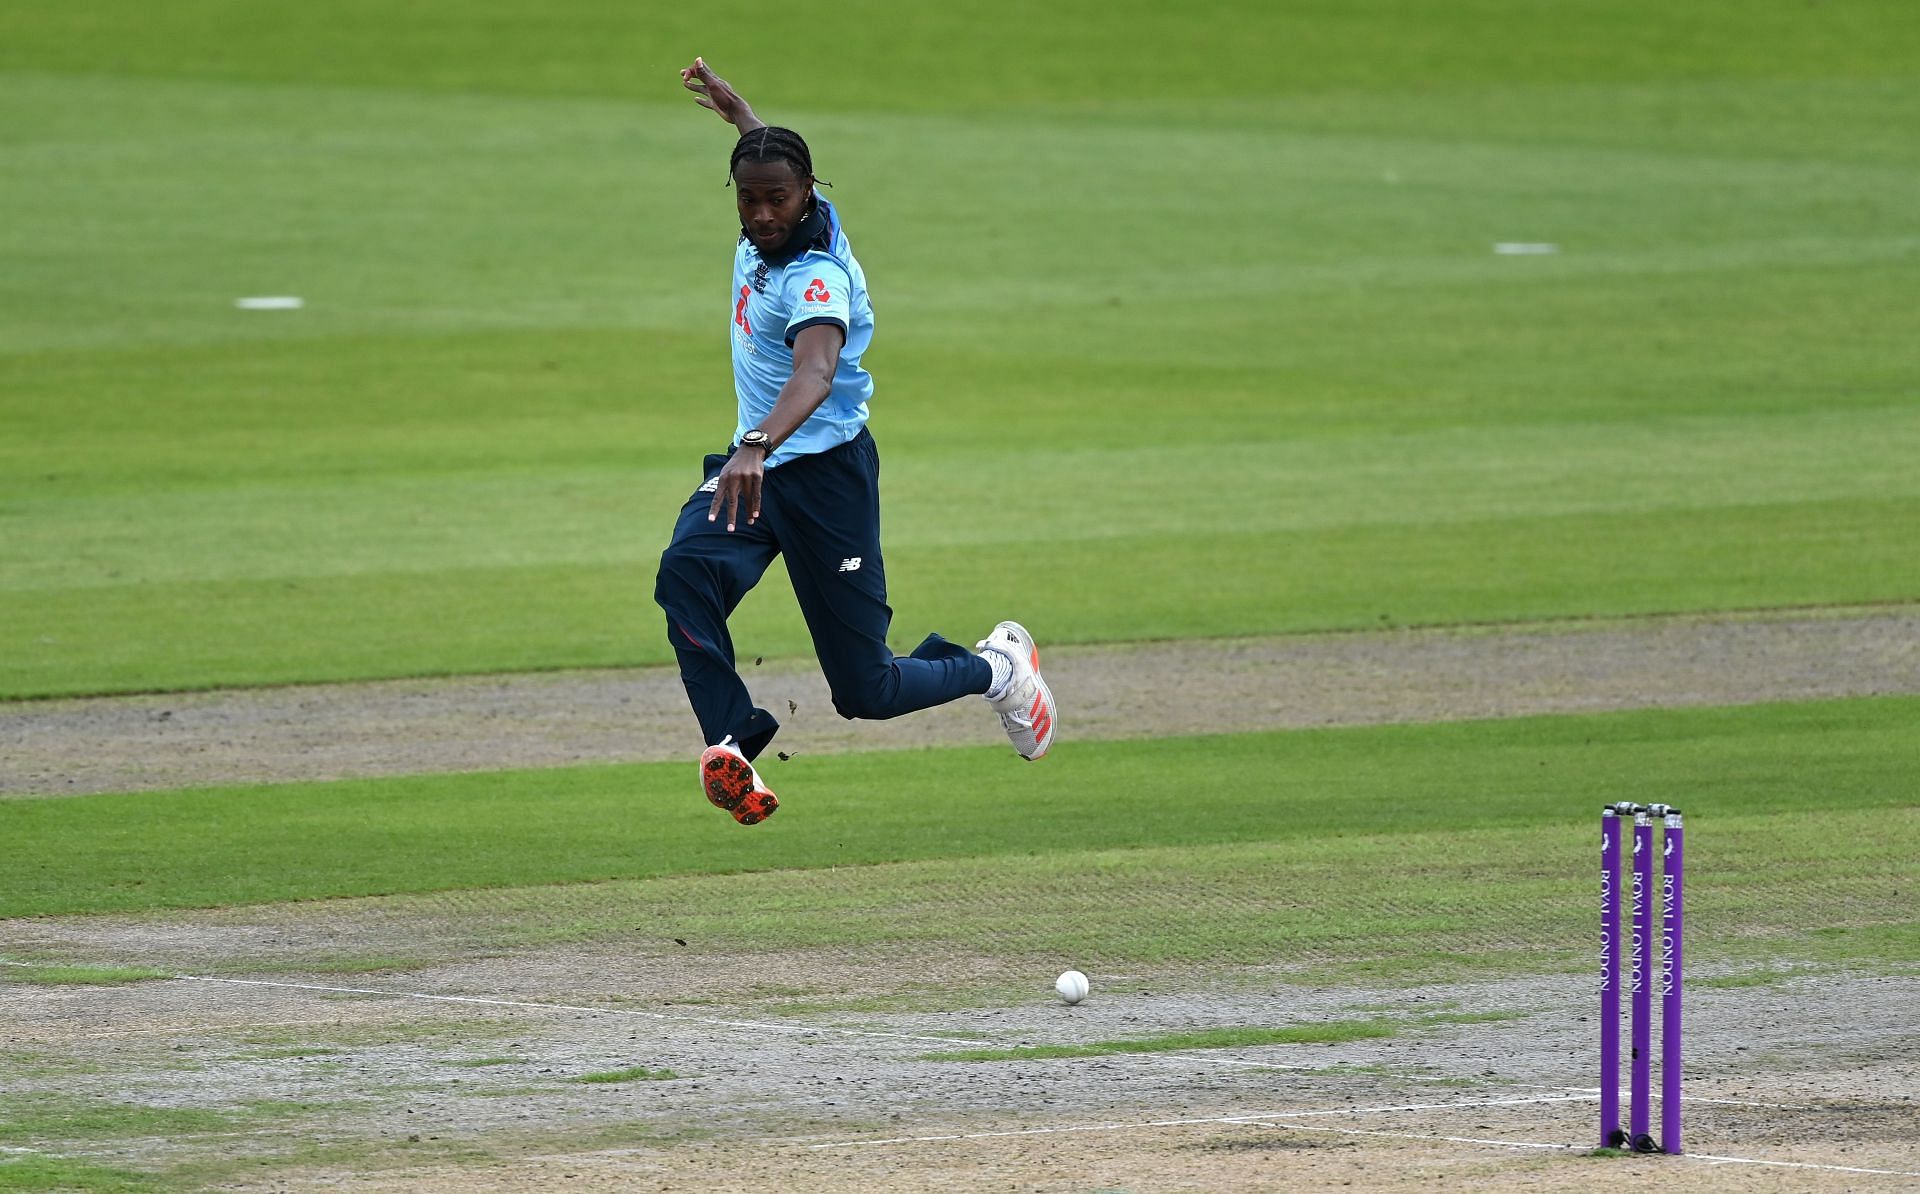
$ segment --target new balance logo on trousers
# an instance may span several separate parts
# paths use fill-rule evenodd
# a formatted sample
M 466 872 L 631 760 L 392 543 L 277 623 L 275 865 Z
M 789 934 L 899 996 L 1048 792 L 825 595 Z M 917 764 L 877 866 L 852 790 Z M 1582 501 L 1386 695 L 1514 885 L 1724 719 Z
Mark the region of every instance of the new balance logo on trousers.
M 862 557 L 852 557 L 843 559 L 838 570 L 843 573 L 859 571 L 862 563 Z

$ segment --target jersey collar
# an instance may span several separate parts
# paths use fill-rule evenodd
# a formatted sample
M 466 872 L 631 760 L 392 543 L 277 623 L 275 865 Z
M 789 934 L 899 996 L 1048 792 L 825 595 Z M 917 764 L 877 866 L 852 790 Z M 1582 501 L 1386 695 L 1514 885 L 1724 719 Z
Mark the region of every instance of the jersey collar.
M 804 253 L 830 226 L 825 201 L 816 196 L 811 201 L 811 209 L 796 227 L 781 247 L 774 251 L 756 250 L 767 264 L 778 267 L 787 265 Z M 747 236 L 743 226 L 742 237 Z

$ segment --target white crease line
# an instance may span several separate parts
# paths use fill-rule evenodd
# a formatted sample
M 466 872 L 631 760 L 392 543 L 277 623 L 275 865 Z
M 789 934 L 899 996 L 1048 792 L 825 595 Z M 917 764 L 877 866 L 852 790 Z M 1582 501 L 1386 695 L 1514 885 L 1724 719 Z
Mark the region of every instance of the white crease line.
M 1720 1098 L 1683 1093 L 1683 1102 L 1687 1104 L 1706 1103 L 1720 1105 L 1756 1107 L 1763 1109 L 1814 1112 L 1831 1109 L 1808 1103 L 1790 1104 L 1738 1099 Z M 1580 1090 L 1597 1096 L 1602 1088 L 1564 1087 L 1569 1090 Z M 1632 1092 L 1627 1088 L 1622 1088 L 1620 1094 L 1623 1100 L 1629 1098 Z
M 1740 1164 L 1813 1169 L 1876 1175 L 1909 1176 L 1920 1177 L 1920 1171 L 1907 1171 L 1834 1165 L 1828 1164 L 1733 1157 L 1694 1153 L 1682 1155 L 1714 1164 Z
M 1322 1109 L 1229 1116 L 1088 1125 L 1074 1125 L 933 1136 L 889 1138 L 876 1140 L 830 1142 L 810 1145 L 810 1149 L 874 1147 L 900 1144 L 1011 1137 L 1095 1131 L 1110 1131 L 1207 1124 L 1258 1124 L 1271 1119 L 1431 1110 L 1472 1109 L 1506 1105 L 1593 1101 L 1595 1096 L 1585 1094 L 1445 1103 L 1404 1104 L 1361 1108 Z

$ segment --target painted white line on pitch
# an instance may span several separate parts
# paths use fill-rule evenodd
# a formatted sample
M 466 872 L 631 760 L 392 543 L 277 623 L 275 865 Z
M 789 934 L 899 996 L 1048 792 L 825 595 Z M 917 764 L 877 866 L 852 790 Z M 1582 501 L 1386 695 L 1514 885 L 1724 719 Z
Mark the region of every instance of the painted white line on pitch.
M 1920 1170 L 1912 1171 L 1845 1166 L 1821 1163 L 1799 1162 L 1725 1156 L 1706 1154 L 1689 1153 L 1680 1155 L 1713 1164 L 1737 1164 L 1812 1169 L 1876 1175 L 1907 1176 L 1920 1177 Z
M 1765 1109 L 1814 1112 L 1824 1110 L 1819 1105 L 1806 1103 L 1790 1104 L 1739 1099 L 1719 1098 L 1682 1093 L 1686 1104 L 1707 1103 L 1722 1105 L 1756 1107 Z M 1631 1098 L 1631 1091 L 1624 1087 L 1619 1094 L 1624 1103 Z M 1573 1089 L 1584 1090 L 1597 1096 L 1602 1088 L 1567 1087 Z
M 930 1136 L 830 1142 L 810 1145 L 810 1149 L 878 1147 L 902 1144 L 1104 1131 L 1121 1131 L 1163 1127 L 1211 1124 L 1260 1124 L 1267 1120 L 1327 1116 L 1438 1110 L 1469 1109 L 1527 1104 L 1594 1101 L 1588 1094 L 1441 1103 L 1417 1103 L 1358 1108 L 1316 1109 L 1218 1117 L 1208 1117 L 1087 1125 L 1071 1125 Z

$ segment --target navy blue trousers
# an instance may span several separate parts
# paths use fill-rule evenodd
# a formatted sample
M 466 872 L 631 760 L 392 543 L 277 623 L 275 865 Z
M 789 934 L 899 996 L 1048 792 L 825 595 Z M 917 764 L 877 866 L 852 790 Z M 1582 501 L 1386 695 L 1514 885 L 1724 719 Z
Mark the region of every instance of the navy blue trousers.
M 727 619 L 778 555 L 782 555 L 837 711 L 845 718 L 888 719 L 988 689 L 992 669 L 974 654 L 933 633 L 906 657 L 896 657 L 885 639 L 891 622 L 879 536 L 878 457 L 872 436 L 864 429 L 855 439 L 827 452 L 795 458 L 765 472 L 760 519 L 748 526 L 744 507 L 728 532 L 723 508 L 719 521 L 707 521 L 713 491 L 704 488 L 691 495 L 679 514 L 671 543 L 661 557 L 654 598 L 664 610 L 687 694 L 709 745 L 731 736 L 749 759 L 764 751 L 779 728 L 773 714 L 754 705 L 738 672 Z M 716 454 L 705 457 L 705 479 L 711 483 L 729 457 Z

